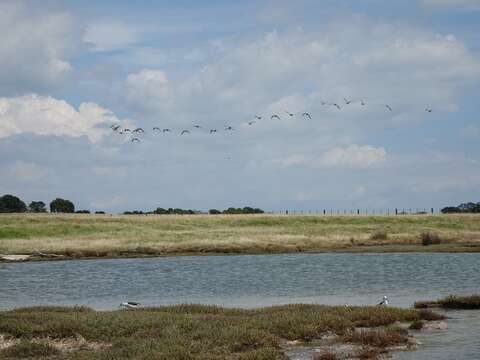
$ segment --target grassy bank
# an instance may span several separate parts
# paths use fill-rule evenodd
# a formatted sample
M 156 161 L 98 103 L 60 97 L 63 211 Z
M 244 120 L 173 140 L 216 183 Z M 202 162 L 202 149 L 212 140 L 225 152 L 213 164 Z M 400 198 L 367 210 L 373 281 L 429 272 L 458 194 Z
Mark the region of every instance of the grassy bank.
M 179 305 L 159 308 L 98 312 L 85 308 L 39 307 L 0 312 L 0 359 L 32 358 L 37 359 L 230 359 L 262 359 L 266 360 L 285 359 L 284 348 L 288 341 L 307 343 L 327 337 L 329 343 L 352 343 L 354 351 L 369 351 L 374 354 L 387 351 L 390 347 L 409 344 L 408 333 L 393 325 L 397 322 L 408 322 L 431 319 L 433 312 L 381 307 L 335 307 L 316 305 L 288 305 L 252 310 L 228 309 L 212 306 L 190 305 Z
M 268 215 L 196 215 L 138 216 L 22 214 L 18 215 L 0 215 L 0 254 L 59 254 L 69 257 L 106 257 L 179 254 L 226 253 L 242 254 L 321 251 L 480 251 L 480 215 L 396 216 L 290 216 Z

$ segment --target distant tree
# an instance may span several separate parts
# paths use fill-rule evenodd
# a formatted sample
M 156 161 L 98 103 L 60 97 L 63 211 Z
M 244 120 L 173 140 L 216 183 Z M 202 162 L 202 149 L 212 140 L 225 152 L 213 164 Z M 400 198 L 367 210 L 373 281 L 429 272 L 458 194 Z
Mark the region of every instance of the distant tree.
M 53 213 L 73 213 L 75 212 L 75 208 L 74 204 L 70 201 L 65 199 L 57 198 L 51 202 L 50 205 L 50 211 Z
M 75 213 L 80 214 L 88 214 L 92 213 L 88 210 L 78 210 L 76 211 L 75 212 Z
M 168 214 L 168 211 L 166 209 L 162 208 L 158 207 L 160 208 L 158 208 L 152 212 L 155 214 L 162 215 Z
M 243 208 L 238 208 L 230 207 L 222 212 L 225 214 L 259 214 L 264 213 L 264 211 L 258 208 L 255 208 L 249 207 L 248 206 Z
M 142 211 L 135 210 L 133 211 L 126 211 L 122 214 L 127 215 L 141 215 L 146 214 Z
M 209 212 L 209 214 L 214 215 L 222 214 L 220 213 L 222 212 L 216 209 L 210 209 Z
M 450 206 L 446 207 L 442 209 L 441 210 L 442 213 L 480 213 L 480 202 L 476 203 L 470 202 L 466 203 L 463 203 L 456 207 Z
M 458 207 L 454 207 L 451 206 L 447 207 L 443 208 L 442 207 L 441 212 L 445 214 L 450 213 L 459 213 L 461 212 L 459 208 L 458 210 Z
M 47 212 L 46 205 L 43 201 L 32 201 L 29 205 L 28 207 L 30 212 L 37 213 L 45 213 Z
M 105 214 L 105 212 L 103 211 L 95 211 L 95 214 Z
M 17 197 L 9 194 L 7 194 L 0 197 L 0 213 L 22 213 L 27 211 L 27 207 L 25 203 Z

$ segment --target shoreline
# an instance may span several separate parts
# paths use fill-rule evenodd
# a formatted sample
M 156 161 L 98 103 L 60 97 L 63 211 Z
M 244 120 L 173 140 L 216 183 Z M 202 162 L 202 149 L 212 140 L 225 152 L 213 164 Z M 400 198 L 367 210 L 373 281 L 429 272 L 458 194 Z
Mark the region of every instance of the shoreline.
M 164 253 L 145 253 L 134 251 L 125 251 L 118 254 L 108 254 L 100 253 L 97 255 L 92 255 L 95 251 L 89 251 L 89 255 L 84 255 L 80 254 L 70 255 L 64 253 L 38 254 L 40 253 L 26 254 L 0 254 L 0 263 L 9 263 L 49 261 L 86 260 L 115 259 L 131 259 L 154 258 L 172 257 L 195 256 L 239 256 L 246 255 L 250 256 L 257 255 L 278 255 L 301 254 L 370 254 L 393 253 L 428 253 L 432 254 L 445 253 L 480 253 L 480 245 L 476 244 L 444 244 L 440 245 L 423 246 L 421 245 L 394 245 L 372 246 L 354 246 L 346 248 L 330 248 L 301 251 L 270 251 L 260 252 L 236 251 L 220 252 L 222 251 L 192 251 Z

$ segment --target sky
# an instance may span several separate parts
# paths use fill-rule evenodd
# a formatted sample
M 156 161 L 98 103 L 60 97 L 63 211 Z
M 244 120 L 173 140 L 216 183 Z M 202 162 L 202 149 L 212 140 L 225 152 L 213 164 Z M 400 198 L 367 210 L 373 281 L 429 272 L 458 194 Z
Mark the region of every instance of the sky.
M 0 194 L 12 193 L 27 202 L 50 201 L 58 196 L 74 201 L 76 208 L 114 212 L 174 207 L 197 209 L 255 206 L 268 211 L 338 209 L 439 208 L 468 201 L 480 201 L 480 119 L 478 109 L 480 90 L 480 0 L 268 0 L 225 1 L 217 0 L 144 1 L 0 0 L 0 161 Z M 144 129 L 146 133 L 135 135 L 142 141 L 131 143 L 132 135 L 115 133 L 110 126 Z M 152 132 L 153 127 L 172 129 L 171 133 Z M 179 135 L 186 128 L 191 134 Z M 231 125 L 235 131 L 223 130 Z

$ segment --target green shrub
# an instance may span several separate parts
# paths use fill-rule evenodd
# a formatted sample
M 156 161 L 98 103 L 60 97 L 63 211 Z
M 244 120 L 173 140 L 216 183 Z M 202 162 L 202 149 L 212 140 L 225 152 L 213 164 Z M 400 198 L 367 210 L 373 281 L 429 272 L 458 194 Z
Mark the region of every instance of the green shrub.
M 388 239 L 388 235 L 386 231 L 384 230 L 378 230 L 371 234 L 370 239 L 373 240 L 386 240 Z
M 441 243 L 441 239 L 438 233 L 428 231 L 426 232 L 422 232 L 420 236 L 421 237 L 421 241 L 423 246 L 437 245 Z

